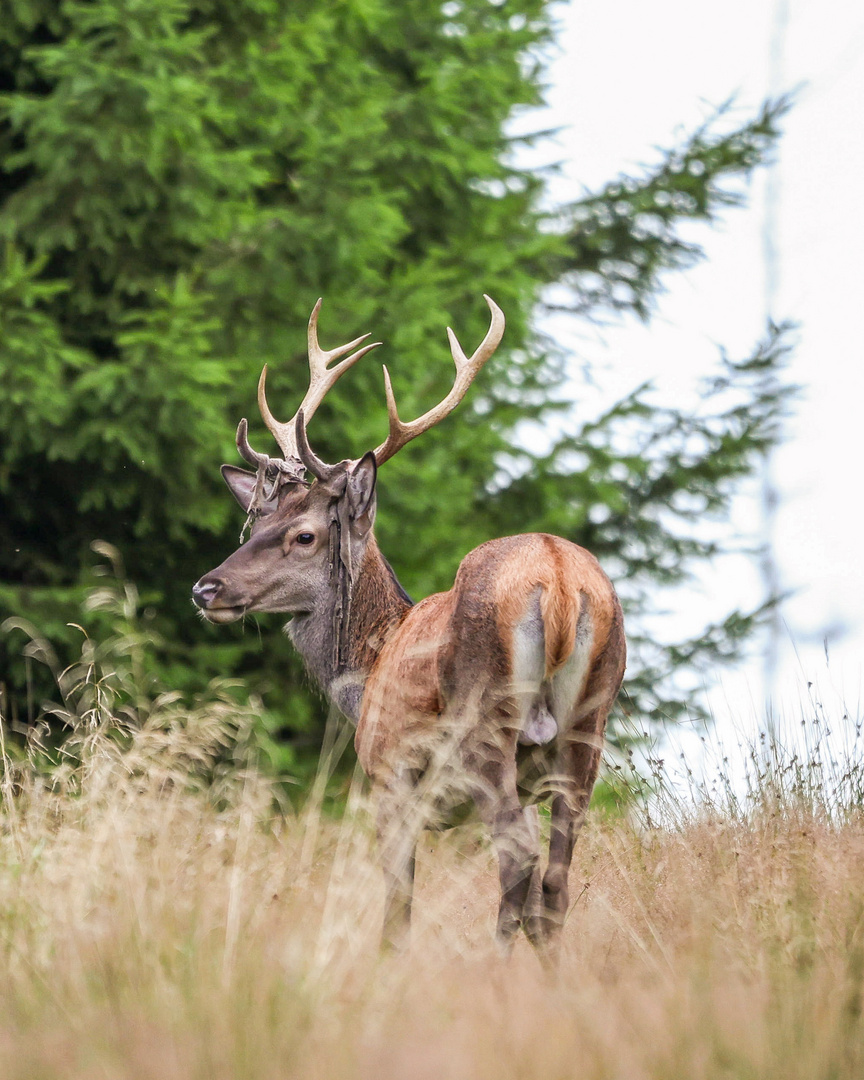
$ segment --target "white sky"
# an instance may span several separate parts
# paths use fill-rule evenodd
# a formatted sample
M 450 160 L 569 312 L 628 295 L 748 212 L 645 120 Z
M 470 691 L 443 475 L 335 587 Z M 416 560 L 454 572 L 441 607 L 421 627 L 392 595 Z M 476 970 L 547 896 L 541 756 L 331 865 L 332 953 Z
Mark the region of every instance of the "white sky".
M 675 0 L 622 0 L 612 5 L 576 0 L 560 7 L 560 53 L 553 61 L 545 124 L 565 127 L 555 148 L 567 166 L 553 193 L 564 201 L 658 158 L 654 147 L 668 147 L 712 113 L 714 107 L 736 94 L 744 118 L 771 92 L 798 88 L 797 103 L 787 118 L 774 178 L 778 281 L 773 315 L 801 324 L 789 376 L 805 388 L 771 468 L 782 495 L 775 546 L 784 587 L 796 591 L 782 610 L 788 629 L 782 649 L 777 699 L 799 715 L 808 680 L 827 698 L 860 712 L 864 634 L 864 575 L 861 570 L 862 524 L 859 433 L 864 423 L 864 379 L 860 330 L 864 235 L 864 8 L 850 0 L 737 0 L 718 6 Z M 746 356 L 765 328 L 766 294 L 762 236 L 766 210 L 764 175 L 752 187 L 749 209 L 728 210 L 721 228 L 699 232 L 708 260 L 687 273 L 669 275 L 658 315 L 647 328 L 633 321 L 599 331 L 583 325 L 560 329 L 575 352 L 574 379 L 579 379 L 579 360 L 591 360 L 606 400 L 653 378 L 663 399 L 680 396 L 715 365 L 720 343 L 736 356 Z M 759 600 L 763 586 L 753 564 L 739 557 L 704 572 L 681 600 L 677 624 L 689 629 L 707 612 Z M 719 677 L 713 700 L 716 711 L 762 713 L 761 663 L 756 658 L 739 673 Z M 759 525 L 758 501 L 742 497 L 735 518 L 742 533 Z M 578 381 L 573 392 L 592 409 L 602 400 Z M 827 669 L 822 638 L 831 628 Z

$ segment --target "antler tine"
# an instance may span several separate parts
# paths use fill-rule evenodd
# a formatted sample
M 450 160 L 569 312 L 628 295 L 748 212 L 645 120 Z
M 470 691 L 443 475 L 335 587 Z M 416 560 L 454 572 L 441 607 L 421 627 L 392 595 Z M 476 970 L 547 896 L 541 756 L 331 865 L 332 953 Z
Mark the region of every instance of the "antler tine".
M 348 343 L 327 351 L 320 348 L 317 333 L 317 321 L 322 302 L 319 297 L 310 317 L 307 336 L 310 377 L 309 386 L 299 408 L 292 419 L 286 423 L 277 421 L 269 408 L 266 398 L 266 385 L 267 365 L 263 367 L 258 386 L 258 404 L 264 422 L 275 438 L 285 459 L 299 458 L 295 429 L 295 423 L 301 410 L 307 422 L 314 414 L 326 395 L 339 378 L 352 366 L 370 351 L 379 346 L 380 342 L 371 343 L 359 349 L 330 369 L 328 364 L 358 346 L 369 337 L 368 333 Z
M 338 466 L 329 465 L 316 456 L 309 443 L 306 429 L 304 413 L 302 408 L 298 411 L 295 422 L 296 439 L 299 457 L 304 467 L 316 479 L 322 482 L 328 482 L 338 470 Z
M 412 422 L 405 423 L 400 420 L 388 370 L 384 365 L 385 390 L 387 401 L 389 424 L 388 438 L 374 451 L 378 467 L 388 460 L 407 443 L 436 424 L 450 413 L 461 401 L 479 371 L 495 351 L 503 336 L 505 321 L 502 311 L 488 295 L 483 294 L 491 313 L 490 327 L 481 343 L 470 358 L 466 357 L 453 331 L 448 326 L 447 333 L 457 374 L 451 391 L 440 403 Z
M 244 418 L 239 422 L 236 434 L 236 444 L 239 452 L 246 461 L 257 468 L 262 464 L 266 464 L 269 460 L 268 456 L 255 451 L 251 446 L 248 439 L 248 429 L 247 420 Z
M 318 315 L 323 301 L 320 297 L 314 307 L 308 323 L 307 338 L 310 372 L 313 378 L 329 378 L 331 386 L 340 375 L 370 350 L 382 343 L 372 343 L 348 357 L 335 367 L 328 370 L 328 366 L 331 361 L 345 355 L 372 335 L 367 333 L 350 342 L 328 351 L 321 349 L 317 334 Z M 311 413 L 306 413 L 306 420 L 311 419 Z

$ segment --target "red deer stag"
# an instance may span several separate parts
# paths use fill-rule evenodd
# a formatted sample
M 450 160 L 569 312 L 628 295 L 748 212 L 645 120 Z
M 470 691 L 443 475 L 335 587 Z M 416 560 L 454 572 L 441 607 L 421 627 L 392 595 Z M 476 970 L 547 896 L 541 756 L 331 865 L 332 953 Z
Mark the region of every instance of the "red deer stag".
M 490 298 L 491 328 L 470 360 L 447 328 L 457 377 L 446 398 L 411 424 L 400 421 L 386 366 L 384 371 L 390 428 L 384 443 L 358 460 L 327 465 L 310 450 L 305 426 L 336 379 L 375 345 L 366 345 L 330 367 L 369 335 L 327 352 L 317 344 L 317 303 L 308 326 L 310 386 L 296 415 L 289 423 L 276 422 L 265 399 L 266 366 L 259 381 L 258 406 L 283 455 L 275 460 L 250 448 L 245 419 L 238 425 L 237 447 L 256 472 L 223 465 L 223 477 L 252 524 L 249 540 L 194 586 L 193 597 L 206 619 L 218 624 L 239 619 L 247 612 L 291 613 L 287 633 L 325 694 L 357 726 L 355 746 L 376 794 L 379 848 L 387 885 L 384 940 L 398 943 L 409 926 L 417 834 L 455 803 L 473 801 L 492 835 L 499 859 L 501 897 L 496 931 L 505 950 L 521 926 L 542 955 L 553 955 L 568 908 L 568 869 L 598 770 L 606 721 L 624 674 L 625 646 L 621 609 L 613 587 L 592 554 L 566 540 L 547 534 L 529 534 L 488 541 L 465 557 L 451 589 L 413 605 L 378 547 L 373 533 L 377 468 L 415 437 L 444 418 L 457 405 L 502 338 L 505 317 Z M 551 830 L 547 868 L 542 872 L 536 800 L 551 796 Z

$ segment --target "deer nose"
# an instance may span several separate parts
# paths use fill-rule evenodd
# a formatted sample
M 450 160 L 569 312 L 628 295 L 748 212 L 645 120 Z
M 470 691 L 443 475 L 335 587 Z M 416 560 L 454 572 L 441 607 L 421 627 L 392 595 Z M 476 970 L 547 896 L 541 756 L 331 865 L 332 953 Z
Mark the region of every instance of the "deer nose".
M 220 588 L 220 583 L 212 582 L 203 583 L 200 581 L 193 586 L 192 595 L 194 603 L 199 607 L 203 609 L 209 607 L 218 592 Z

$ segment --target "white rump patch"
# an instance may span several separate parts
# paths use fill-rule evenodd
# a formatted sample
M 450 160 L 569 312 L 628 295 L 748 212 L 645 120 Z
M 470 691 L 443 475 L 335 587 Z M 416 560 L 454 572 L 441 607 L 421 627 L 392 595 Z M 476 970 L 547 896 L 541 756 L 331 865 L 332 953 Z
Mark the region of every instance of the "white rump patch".
M 512 666 L 513 690 L 519 706 L 521 721 L 518 742 L 523 745 L 544 745 L 552 741 L 558 734 L 558 726 L 548 706 L 546 699 L 548 685 L 544 683 L 545 665 L 545 634 L 540 605 L 541 588 L 539 585 L 531 594 L 526 612 L 514 628 L 512 647 Z
M 588 605 L 584 604 L 578 620 L 573 651 L 551 680 L 545 682 L 545 630 L 540 606 L 541 590 L 539 586 L 532 593 L 525 613 L 514 628 L 512 647 L 512 688 L 520 713 L 519 744 L 542 746 L 552 742 L 560 733 L 580 719 L 576 707 L 585 690 L 593 642 L 593 623 Z M 594 704 L 587 702 L 588 712 Z
M 585 691 L 593 643 L 593 622 L 587 603 L 584 603 L 577 624 L 574 648 L 564 665 L 556 672 L 551 681 L 551 708 L 562 729 L 566 729 L 592 709 L 581 709 L 577 716 L 576 706 Z

